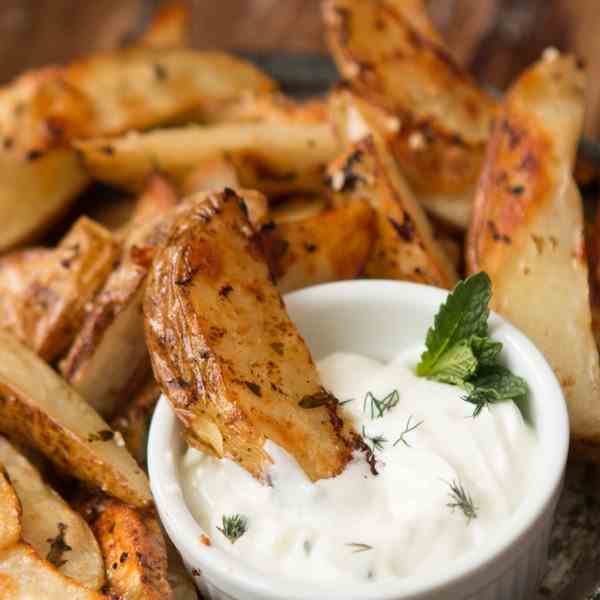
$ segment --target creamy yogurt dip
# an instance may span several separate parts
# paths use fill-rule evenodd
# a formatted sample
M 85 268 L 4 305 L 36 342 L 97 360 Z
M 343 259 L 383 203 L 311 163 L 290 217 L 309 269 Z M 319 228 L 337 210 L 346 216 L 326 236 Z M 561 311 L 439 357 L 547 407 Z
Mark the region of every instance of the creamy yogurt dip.
M 189 448 L 181 462 L 181 478 L 185 497 L 192 514 L 208 534 L 211 543 L 260 572 L 320 583 L 371 581 L 434 572 L 440 565 L 476 548 L 500 530 L 526 494 L 536 463 L 536 437 L 513 401 L 488 406 L 474 419 L 473 405 L 464 401 L 462 389 L 420 378 L 414 374 L 414 355 L 404 353 L 386 365 L 360 355 L 336 353 L 318 363 L 323 385 L 343 403 L 342 410 L 375 451 L 378 476 L 373 475 L 363 455 L 358 453 L 340 476 L 311 484 L 292 457 L 270 441 L 265 448 L 274 460 L 270 473 L 273 486 L 263 486 L 232 460 L 218 460 Z M 246 532 L 232 544 L 220 530 L 223 516 L 240 515 L 247 521 Z M 459 486 L 469 496 L 475 517 L 455 506 L 457 499 L 451 492 Z M 371 406 L 372 398 L 389 398 L 382 416 Z

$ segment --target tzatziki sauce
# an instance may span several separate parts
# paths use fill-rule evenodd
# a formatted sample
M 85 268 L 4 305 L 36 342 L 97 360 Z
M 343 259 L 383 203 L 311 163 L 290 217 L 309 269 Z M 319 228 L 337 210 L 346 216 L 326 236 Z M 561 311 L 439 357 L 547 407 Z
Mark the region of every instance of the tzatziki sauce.
M 373 474 L 362 453 L 355 453 L 354 459 L 339 476 L 312 483 L 289 454 L 269 441 L 265 448 L 274 461 L 270 469 L 271 486 L 261 484 L 232 460 L 220 460 L 188 448 L 180 466 L 184 495 L 192 514 L 205 531 L 211 543 L 261 573 L 322 584 L 374 581 L 435 572 L 441 565 L 477 548 L 500 531 L 523 499 L 535 470 L 537 446 L 534 429 L 526 423 L 516 403 L 506 402 L 489 405 L 473 418 L 473 405 L 464 401 L 465 390 L 415 376 L 413 355 L 402 354 L 387 364 L 359 355 L 336 352 L 318 363 L 324 387 L 335 395 L 342 404 L 341 409 L 374 450 L 378 475 Z M 223 516 L 241 515 L 246 530 L 233 544 L 223 533 Z M 373 399 L 386 400 L 381 411 L 373 403 Z

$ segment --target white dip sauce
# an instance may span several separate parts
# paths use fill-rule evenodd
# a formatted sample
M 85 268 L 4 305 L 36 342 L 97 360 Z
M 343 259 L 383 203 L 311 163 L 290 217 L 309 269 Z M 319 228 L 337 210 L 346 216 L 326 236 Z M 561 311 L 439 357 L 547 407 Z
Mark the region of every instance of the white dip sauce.
M 473 405 L 463 401 L 464 391 L 456 387 L 416 378 L 406 354 L 386 365 L 362 356 L 336 353 L 318 363 L 324 386 L 341 401 L 353 398 L 341 408 L 369 438 L 384 437 L 375 451 L 379 475 L 373 476 L 363 454 L 358 454 L 339 477 L 310 483 L 293 458 L 271 442 L 265 447 L 275 461 L 270 471 L 273 487 L 263 486 L 231 460 L 218 460 L 191 449 L 186 452 L 181 465 L 185 498 L 193 514 L 210 537 L 211 543 L 261 572 L 318 583 L 374 580 L 435 571 L 443 564 L 477 547 L 499 531 L 523 498 L 535 470 L 536 446 L 535 434 L 513 402 L 504 402 L 485 408 L 473 419 Z M 450 483 L 458 482 L 471 497 L 478 515 L 469 521 L 459 508 L 451 509 Z M 368 391 L 380 399 L 397 389 L 399 402 L 379 418 L 371 418 L 369 403 L 363 412 L 363 400 Z M 243 515 L 247 520 L 247 532 L 233 544 L 219 531 L 223 515 Z M 421 424 L 398 441 L 410 418 L 410 425 Z

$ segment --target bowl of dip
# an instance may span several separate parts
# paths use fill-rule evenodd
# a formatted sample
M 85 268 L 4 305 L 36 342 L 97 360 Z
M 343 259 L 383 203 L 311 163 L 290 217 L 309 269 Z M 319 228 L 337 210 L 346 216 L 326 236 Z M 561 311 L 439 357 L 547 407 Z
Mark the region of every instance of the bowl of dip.
M 490 336 L 503 343 L 502 358 L 504 364 L 527 381 L 530 392 L 526 403 L 503 402 L 487 406 L 475 417 L 462 389 L 416 377 L 415 371 L 428 329 L 448 292 L 432 287 L 402 282 L 367 280 L 327 284 L 299 291 L 285 297 L 286 308 L 305 339 L 318 366 L 324 385 L 342 404 L 342 411 L 371 447 L 376 459 L 374 467 L 357 455 L 340 476 L 311 484 L 292 457 L 269 441 L 266 448 L 274 461 L 270 471 L 271 486 L 261 485 L 233 461 L 212 458 L 186 446 L 180 425 L 164 396 L 154 415 L 149 438 L 149 470 L 152 489 L 161 520 L 205 598 L 212 600 L 430 600 L 442 598 L 461 600 L 527 600 L 532 597 L 545 565 L 549 537 L 568 452 L 568 415 L 560 386 L 543 356 L 525 336 L 496 314 L 489 316 Z

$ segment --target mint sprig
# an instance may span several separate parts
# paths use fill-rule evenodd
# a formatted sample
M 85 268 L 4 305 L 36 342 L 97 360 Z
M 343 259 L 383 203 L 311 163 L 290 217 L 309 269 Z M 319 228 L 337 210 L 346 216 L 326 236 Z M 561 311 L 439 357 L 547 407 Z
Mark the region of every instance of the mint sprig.
M 469 393 L 463 399 L 475 405 L 473 416 L 477 416 L 486 405 L 507 400 L 519 400 L 527 396 L 528 389 L 525 381 L 500 364 L 499 360 L 502 344 L 490 338 L 488 331 L 489 303 L 491 298 L 491 281 L 486 273 L 481 272 L 459 282 L 435 316 L 434 325 L 429 329 L 426 340 L 426 346 L 416 370 L 418 376 L 461 387 Z

